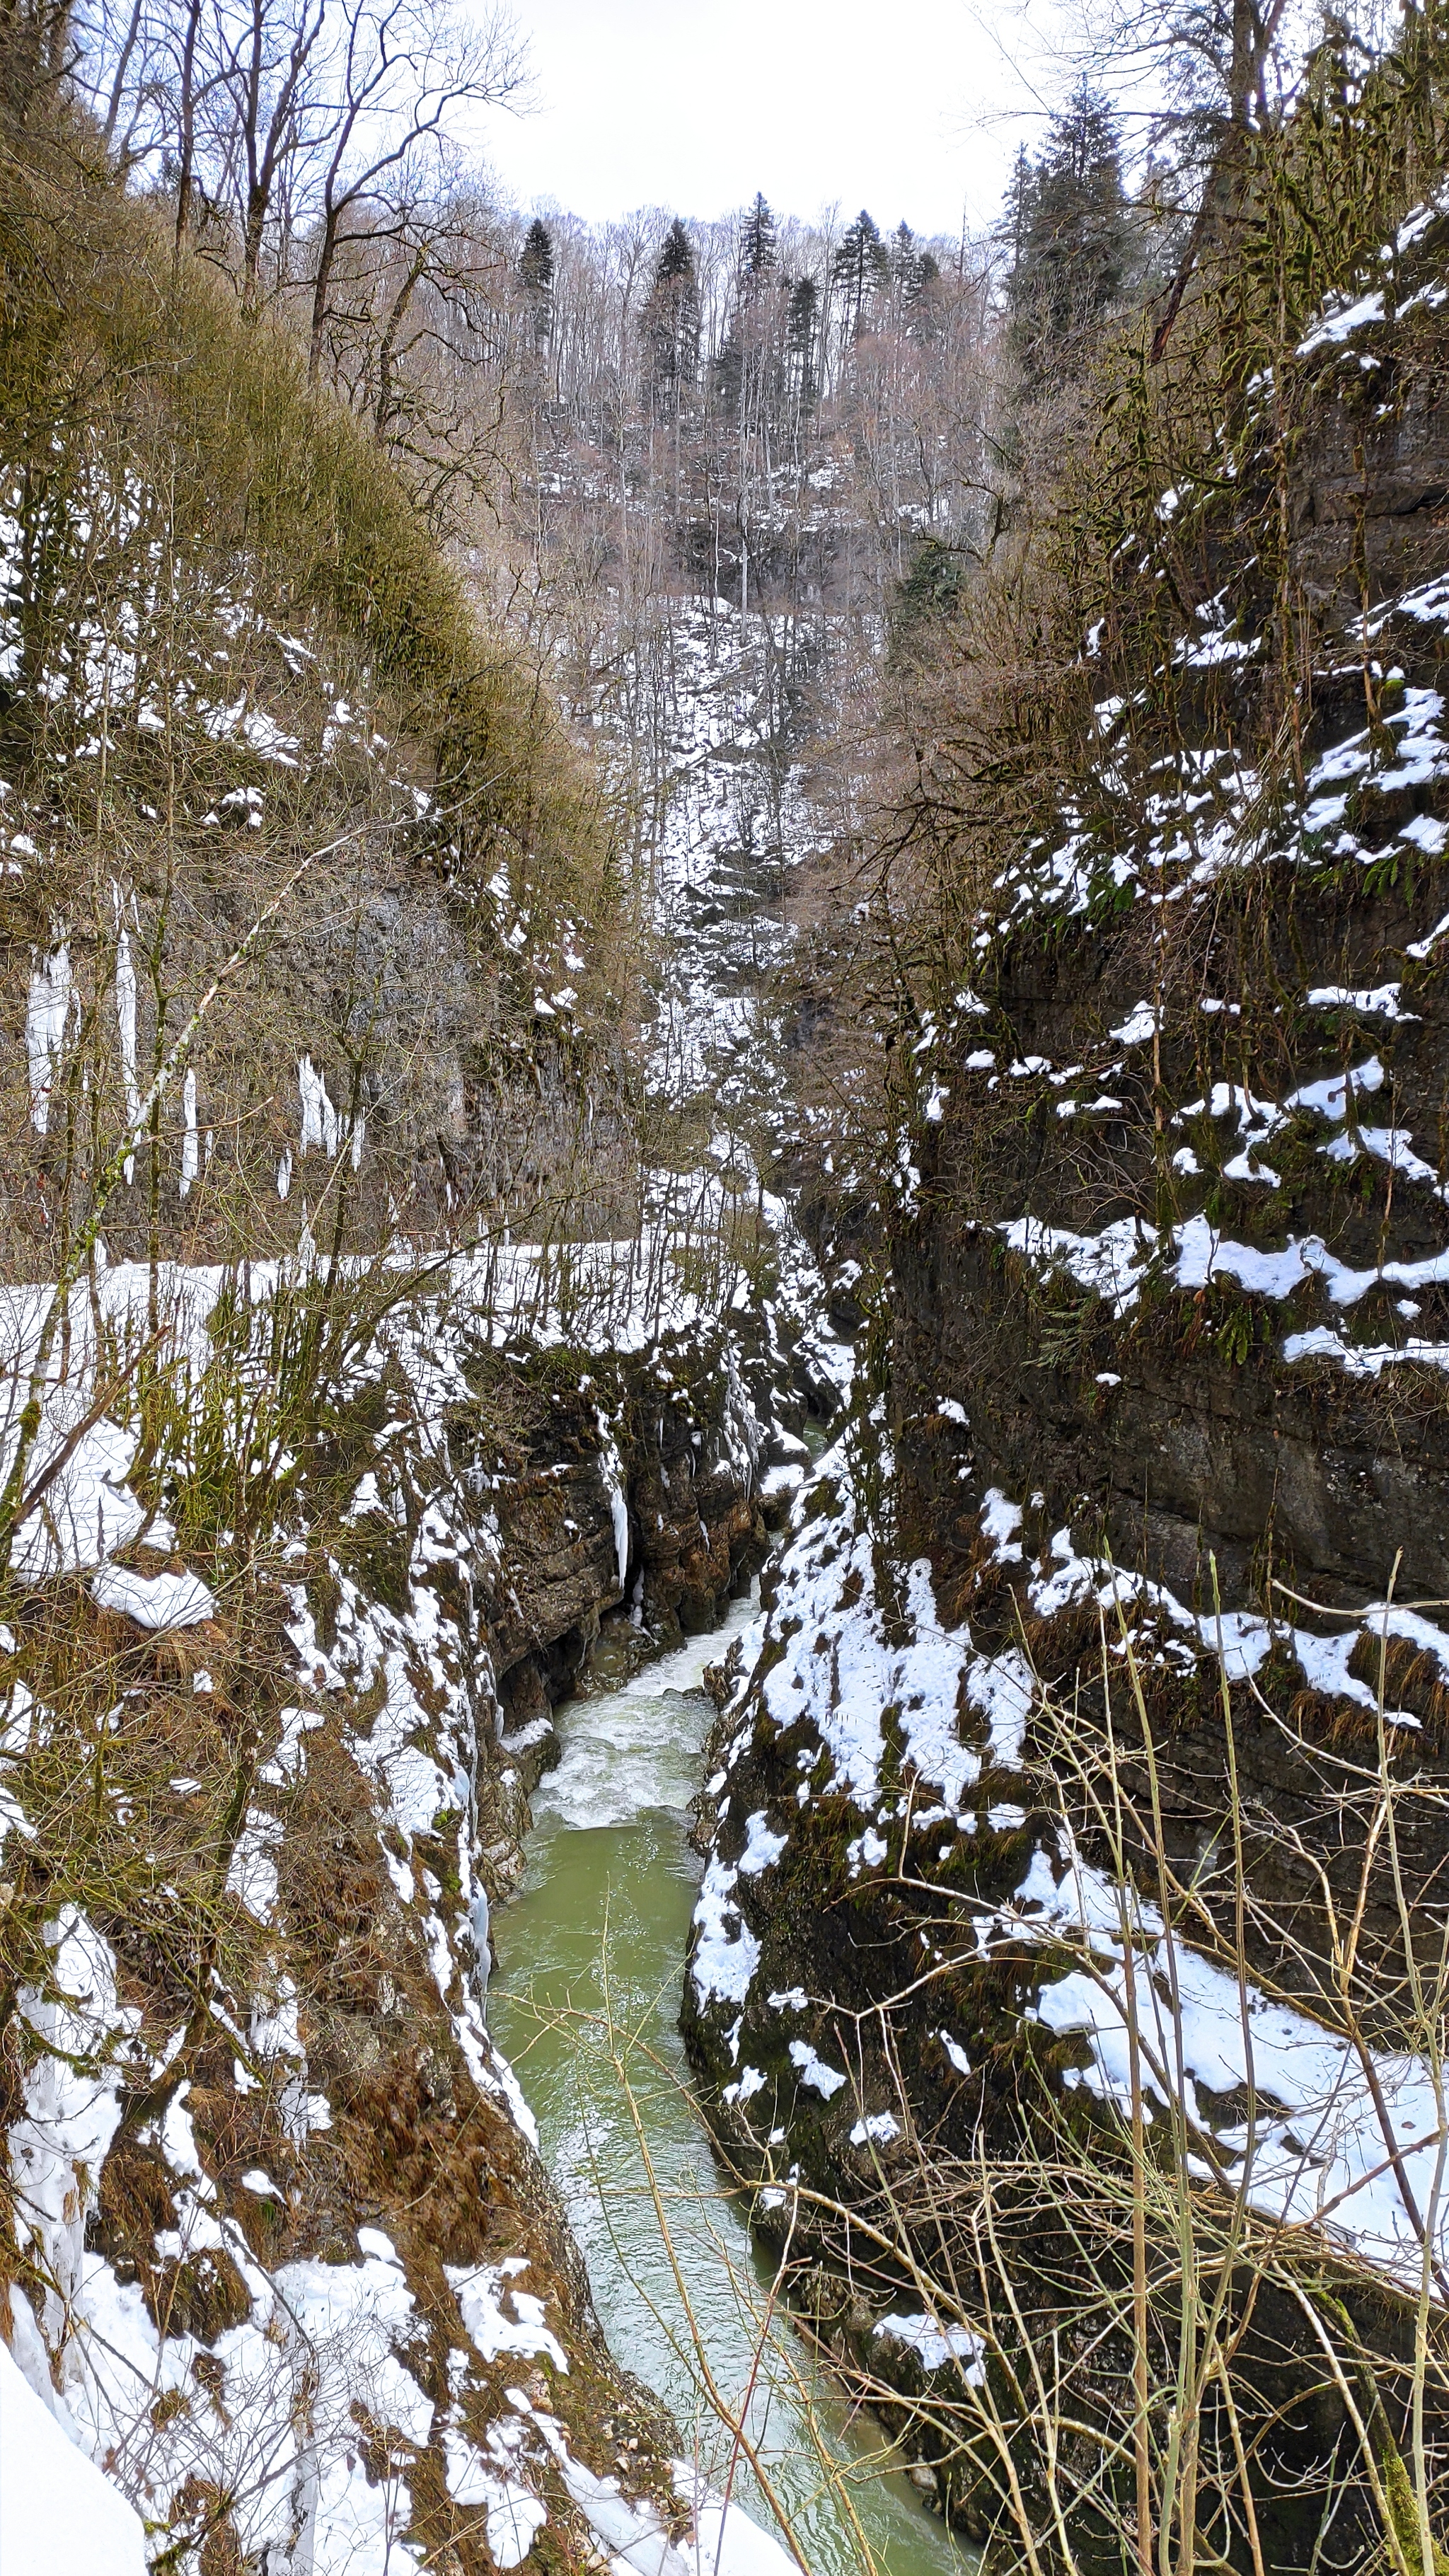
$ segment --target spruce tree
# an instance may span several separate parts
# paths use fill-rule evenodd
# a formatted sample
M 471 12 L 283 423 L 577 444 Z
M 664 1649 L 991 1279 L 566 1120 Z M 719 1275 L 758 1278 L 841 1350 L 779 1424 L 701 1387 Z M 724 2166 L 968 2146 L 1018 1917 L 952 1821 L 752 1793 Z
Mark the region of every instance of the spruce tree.
M 643 319 L 647 389 L 656 413 L 666 418 L 676 411 L 681 394 L 694 386 L 698 372 L 700 321 L 697 281 L 693 253 L 684 224 L 675 217 L 662 245 Z
M 939 263 L 933 254 L 922 247 L 909 225 L 903 220 L 892 237 L 888 249 L 889 270 L 901 314 L 908 328 L 919 333 L 924 321 L 922 301 L 928 289 L 940 276 Z
M 893 281 L 902 292 L 903 299 L 909 303 L 916 288 L 922 256 L 911 228 L 903 219 L 892 238 L 888 252 L 890 271 Z
M 839 242 L 832 264 L 831 285 L 840 302 L 843 336 L 850 339 L 860 334 L 871 296 L 890 280 L 890 260 L 875 223 L 864 208 Z
M 1118 130 L 1108 102 L 1083 79 L 1064 112 L 1053 120 L 1043 154 L 1034 165 L 1019 158 L 1006 211 L 1015 254 L 1007 286 L 1014 340 L 1028 384 L 1043 379 L 1068 362 L 1071 350 L 1098 329 L 1124 289 L 1130 253 L 1130 211 L 1123 187 Z
M 813 408 L 818 393 L 817 344 L 819 321 L 819 292 L 815 279 L 807 276 L 796 282 L 790 289 L 786 324 L 786 352 L 789 393 L 798 414 Z
M 554 283 L 554 259 L 551 233 L 537 216 L 530 224 L 519 259 L 519 278 L 532 318 L 535 346 L 541 351 L 548 345 L 552 330 Z
M 683 279 L 694 280 L 694 263 L 692 251 L 684 224 L 677 216 L 672 222 L 661 250 L 655 273 L 655 287 L 670 286 Z
M 941 280 L 940 264 L 931 252 L 925 251 L 918 254 L 911 281 L 904 295 L 904 316 L 907 329 L 918 341 L 935 338 L 942 327 L 943 313 L 938 299 L 930 291 Z
M 1034 198 L 1035 174 L 1026 145 L 1021 144 L 1015 157 L 999 233 L 1010 254 L 1010 268 L 1008 272 L 1008 295 L 1013 292 L 1016 279 L 1023 266 L 1026 240 L 1031 221 Z
M 744 278 L 758 279 L 775 266 L 777 253 L 775 216 L 762 193 L 757 192 L 740 237 L 740 265 Z
M 759 191 L 740 228 L 735 300 L 713 370 L 713 397 L 717 408 L 746 434 L 770 433 L 775 424 L 784 383 L 785 354 L 781 344 L 781 296 L 787 291 L 778 271 L 775 214 Z
M 919 541 L 905 576 L 898 582 L 889 608 L 892 652 L 918 648 L 922 641 L 921 628 L 947 619 L 959 605 L 969 569 L 967 555 L 961 547 L 933 535 Z

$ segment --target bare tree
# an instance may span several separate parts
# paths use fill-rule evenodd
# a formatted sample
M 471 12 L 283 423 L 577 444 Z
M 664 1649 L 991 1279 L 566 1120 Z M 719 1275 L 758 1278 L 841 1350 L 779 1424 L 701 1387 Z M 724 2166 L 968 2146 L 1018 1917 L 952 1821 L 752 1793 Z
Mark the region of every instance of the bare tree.
M 1111 0 L 1090 27 L 1082 68 L 1093 78 L 1106 76 L 1113 87 L 1136 86 L 1155 102 L 1147 121 L 1154 143 L 1166 149 L 1177 176 L 1185 234 L 1153 338 L 1152 358 L 1161 360 L 1189 282 L 1204 253 L 1227 234 L 1247 171 L 1251 136 L 1285 110 L 1295 88 L 1294 68 L 1283 55 L 1283 39 L 1293 22 L 1284 0 Z
M 525 45 L 502 9 L 465 24 L 439 0 L 175 0 L 101 0 L 83 32 L 81 86 L 94 103 L 105 142 L 125 170 L 147 166 L 174 192 L 178 247 L 206 213 L 206 254 L 236 276 L 246 311 L 300 287 L 307 295 L 310 373 L 320 375 L 334 280 L 349 241 L 380 243 L 407 230 L 421 202 L 453 194 L 469 114 L 484 106 L 523 103 L 528 83 Z
M 319 159 L 318 213 L 312 255 L 309 375 L 315 380 L 320 370 L 334 273 L 347 241 L 406 231 L 406 206 L 419 192 L 428 163 L 439 173 L 449 154 L 454 120 L 466 109 L 518 99 L 527 81 L 525 50 L 510 20 L 495 10 L 479 28 L 465 31 L 441 15 L 429 0 L 380 0 L 348 18 L 329 133 Z M 416 271 L 419 282 L 426 266 L 425 252 Z
M 247 312 L 256 312 L 263 301 L 263 251 L 274 204 L 285 168 L 298 154 L 315 153 L 332 114 L 322 62 L 315 66 L 323 78 L 314 86 L 310 78 L 327 23 L 328 0 L 251 0 L 239 23 L 219 15 L 215 24 L 218 74 L 210 89 L 213 154 L 226 177 L 239 220 L 242 301 Z

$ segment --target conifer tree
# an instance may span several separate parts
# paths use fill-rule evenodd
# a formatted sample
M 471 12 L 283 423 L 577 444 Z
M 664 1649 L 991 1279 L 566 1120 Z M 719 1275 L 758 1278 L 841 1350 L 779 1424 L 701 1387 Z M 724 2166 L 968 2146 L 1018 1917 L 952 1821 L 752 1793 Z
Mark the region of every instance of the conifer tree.
M 818 396 L 817 341 L 819 322 L 819 290 L 814 277 L 805 276 L 791 286 L 787 311 L 786 346 L 788 391 L 798 417 L 812 408 Z
M 1130 211 L 1123 187 L 1118 129 L 1107 101 L 1083 78 L 1065 110 L 1053 120 L 1043 154 L 1034 165 L 1020 155 L 1008 199 L 1007 222 L 1014 248 L 1007 291 L 1017 352 L 1028 384 L 1042 379 L 1063 362 L 1072 344 L 1097 329 L 1124 289 L 1130 249 Z
M 863 208 L 839 242 L 831 268 L 831 286 L 840 303 L 842 336 L 848 340 L 860 335 L 871 296 L 890 279 L 890 260 L 875 222 Z
M 649 394 L 658 417 L 674 416 L 681 394 L 695 385 L 699 363 L 700 313 L 694 256 L 684 224 L 675 217 L 662 246 L 643 320 Z
M 904 294 L 904 317 L 907 330 L 916 340 L 927 340 L 936 336 L 940 320 L 940 307 L 930 291 L 941 281 L 940 263 L 930 251 L 923 251 L 918 256 L 912 278 Z
M 528 230 L 519 260 L 519 278 L 532 317 L 535 346 L 540 352 L 547 348 L 552 332 L 554 284 L 554 258 L 551 234 L 541 219 L 535 217 Z
M 1000 231 L 1001 237 L 1010 254 L 1010 268 L 1008 274 L 1008 294 L 1023 266 L 1026 240 L 1032 214 L 1035 174 L 1028 150 L 1023 142 L 1018 148 L 1007 192 Z
M 777 226 L 775 216 L 762 193 L 758 191 L 742 230 L 740 245 L 740 261 L 743 277 L 758 279 L 775 266 L 777 254 Z
M 899 311 L 908 329 L 919 332 L 922 319 L 922 300 L 927 290 L 940 276 L 939 263 L 931 252 L 923 248 L 909 225 L 903 220 L 892 237 L 887 250 L 890 278 L 898 300 Z
M 736 295 L 713 372 L 714 399 L 719 410 L 745 433 L 770 432 L 777 413 L 784 372 L 779 298 L 784 290 L 777 263 L 776 219 L 763 194 L 758 192 L 739 232 Z

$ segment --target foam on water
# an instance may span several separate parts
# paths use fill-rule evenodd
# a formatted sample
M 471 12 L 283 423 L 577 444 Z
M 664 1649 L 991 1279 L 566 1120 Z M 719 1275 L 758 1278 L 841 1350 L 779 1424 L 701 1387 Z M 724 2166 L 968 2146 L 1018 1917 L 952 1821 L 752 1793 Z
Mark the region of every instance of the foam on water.
M 746 2208 L 716 2170 L 678 2033 L 681 1974 L 701 1868 L 684 1831 L 711 1712 L 702 1677 L 754 1617 L 754 1602 L 740 1602 L 721 1627 L 649 1665 L 622 1688 L 560 1707 L 561 1763 L 535 1790 L 526 1887 L 495 1916 L 500 1962 L 489 1990 L 489 2025 L 514 2064 L 538 2120 L 541 2142 L 587 2264 L 595 2304 L 614 2351 L 667 2401 L 697 2471 L 769 2529 L 772 2511 L 730 2433 L 705 2401 L 695 2346 L 706 2356 L 713 2384 L 748 2423 L 809 2576 L 973 2576 L 978 2561 L 919 2506 L 873 2419 L 857 2414 L 769 2299 L 770 2265 L 750 2238 Z
M 686 1813 L 697 1786 L 699 1754 L 713 1713 L 702 1687 L 705 1670 L 722 1660 L 730 1644 L 757 1616 L 757 1586 L 748 1599 L 734 1604 L 722 1626 L 646 1666 L 621 1690 L 571 1702 L 559 1715 L 564 1750 L 559 1764 L 542 1778 L 531 1800 L 537 1824 L 580 1830 L 618 1826 L 651 1811 Z

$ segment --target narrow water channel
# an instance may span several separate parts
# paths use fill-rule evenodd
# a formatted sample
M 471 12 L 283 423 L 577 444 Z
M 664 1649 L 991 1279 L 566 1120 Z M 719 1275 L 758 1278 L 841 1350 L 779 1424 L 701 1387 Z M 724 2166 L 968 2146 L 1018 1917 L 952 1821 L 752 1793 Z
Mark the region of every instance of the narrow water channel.
M 886 2463 L 877 2426 L 850 2416 L 837 2387 L 787 2325 L 776 2322 L 757 2367 L 765 2286 L 739 2201 L 724 2188 L 689 2088 L 677 2020 L 688 1925 L 700 1872 L 685 1835 L 711 1706 L 700 1679 L 752 1615 L 741 1603 L 723 1628 L 650 1664 L 622 1687 L 575 1700 L 559 1712 L 563 1758 L 536 1791 L 525 1889 L 496 1919 L 500 1964 L 489 1995 L 489 2024 L 517 2070 L 539 2124 L 541 2143 L 585 2254 L 599 2314 L 615 2354 L 663 2396 L 714 2486 L 730 2490 L 768 2528 L 771 2518 L 743 2462 L 731 2471 L 731 2439 L 701 2396 L 696 2338 L 720 2394 L 732 2406 L 755 2384 L 746 2419 L 811 2576 L 861 2576 L 865 2565 L 853 2515 L 883 2576 L 962 2576 L 972 2565 Z M 632 2033 L 627 2092 L 606 2034 Z

